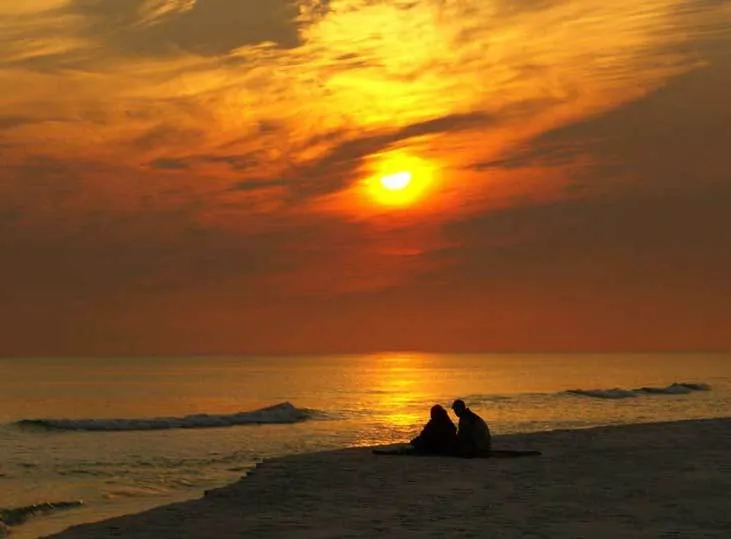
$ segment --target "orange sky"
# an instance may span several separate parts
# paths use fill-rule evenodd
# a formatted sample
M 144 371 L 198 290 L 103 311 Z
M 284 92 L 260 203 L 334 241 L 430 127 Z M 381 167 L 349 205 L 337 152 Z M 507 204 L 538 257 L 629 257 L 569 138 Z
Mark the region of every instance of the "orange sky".
M 425 351 L 731 349 L 731 99 L 731 3 L 707 0 L 542 0 L 113 0 L 25 0 L 0 6 L 0 355 L 83 355 L 336 352 L 398 350 Z M 405 192 L 383 192 L 381 176 L 407 171 L 413 180 Z

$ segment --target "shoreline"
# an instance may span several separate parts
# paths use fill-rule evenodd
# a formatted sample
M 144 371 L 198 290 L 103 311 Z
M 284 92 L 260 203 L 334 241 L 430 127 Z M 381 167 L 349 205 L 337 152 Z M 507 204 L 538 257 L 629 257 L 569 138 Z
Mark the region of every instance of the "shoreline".
M 444 457 L 417 458 L 373 455 L 370 447 L 358 447 L 266 459 L 233 484 L 205 492 L 203 497 L 102 521 L 74 526 L 48 538 L 79 539 L 110 537 L 140 538 L 331 537 L 385 536 L 390 537 L 670 537 L 726 537 L 731 526 L 727 495 L 731 488 L 731 417 L 609 426 L 494 436 L 494 449 L 542 450 L 542 456 L 514 459 L 464 459 Z

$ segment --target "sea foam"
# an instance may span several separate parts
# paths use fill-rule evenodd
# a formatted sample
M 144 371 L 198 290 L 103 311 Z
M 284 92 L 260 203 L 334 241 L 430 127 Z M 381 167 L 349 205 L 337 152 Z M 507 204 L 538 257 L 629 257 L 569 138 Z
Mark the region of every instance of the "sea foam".
M 59 430 L 95 431 L 125 431 L 225 427 L 238 425 L 267 424 L 279 424 L 294 423 L 313 418 L 317 412 L 297 408 L 288 401 L 271 406 L 251 411 L 222 415 L 200 414 L 181 417 L 166 417 L 115 419 L 26 419 L 16 422 L 20 427 L 32 427 Z

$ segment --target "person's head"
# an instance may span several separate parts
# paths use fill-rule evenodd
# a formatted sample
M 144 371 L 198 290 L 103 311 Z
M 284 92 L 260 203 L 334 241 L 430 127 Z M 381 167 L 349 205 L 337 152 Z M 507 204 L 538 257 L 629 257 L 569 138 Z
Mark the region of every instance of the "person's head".
M 457 417 L 461 417 L 467 409 L 466 405 L 464 401 L 460 399 L 458 399 L 454 401 L 452 405 L 452 409 L 457 416 Z
M 430 415 L 431 419 L 436 420 L 448 418 L 448 413 L 441 405 L 437 404 L 432 407 L 430 411 Z

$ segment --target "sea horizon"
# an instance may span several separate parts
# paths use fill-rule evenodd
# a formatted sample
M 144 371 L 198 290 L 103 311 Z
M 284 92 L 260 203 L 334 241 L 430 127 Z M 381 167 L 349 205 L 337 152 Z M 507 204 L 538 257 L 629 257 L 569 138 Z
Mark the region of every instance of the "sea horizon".
M 23 355 L 15 354 L 0 355 L 0 359 L 108 359 L 119 360 L 127 358 L 134 359 L 167 359 L 186 358 L 190 359 L 271 358 L 344 357 L 380 356 L 405 354 L 410 355 L 489 356 L 494 355 L 508 356 L 523 355 L 529 356 L 544 355 L 548 356 L 561 355 L 583 355 L 587 356 L 608 355 L 672 355 L 687 354 L 716 355 L 731 354 L 731 348 L 718 348 L 628 349 L 608 350 L 594 349 L 560 350 L 521 349 L 495 350 L 424 350 L 404 348 L 404 349 L 367 350 L 359 351 L 334 351 L 272 352 L 266 351 L 189 353 L 119 354 L 38 354 Z

